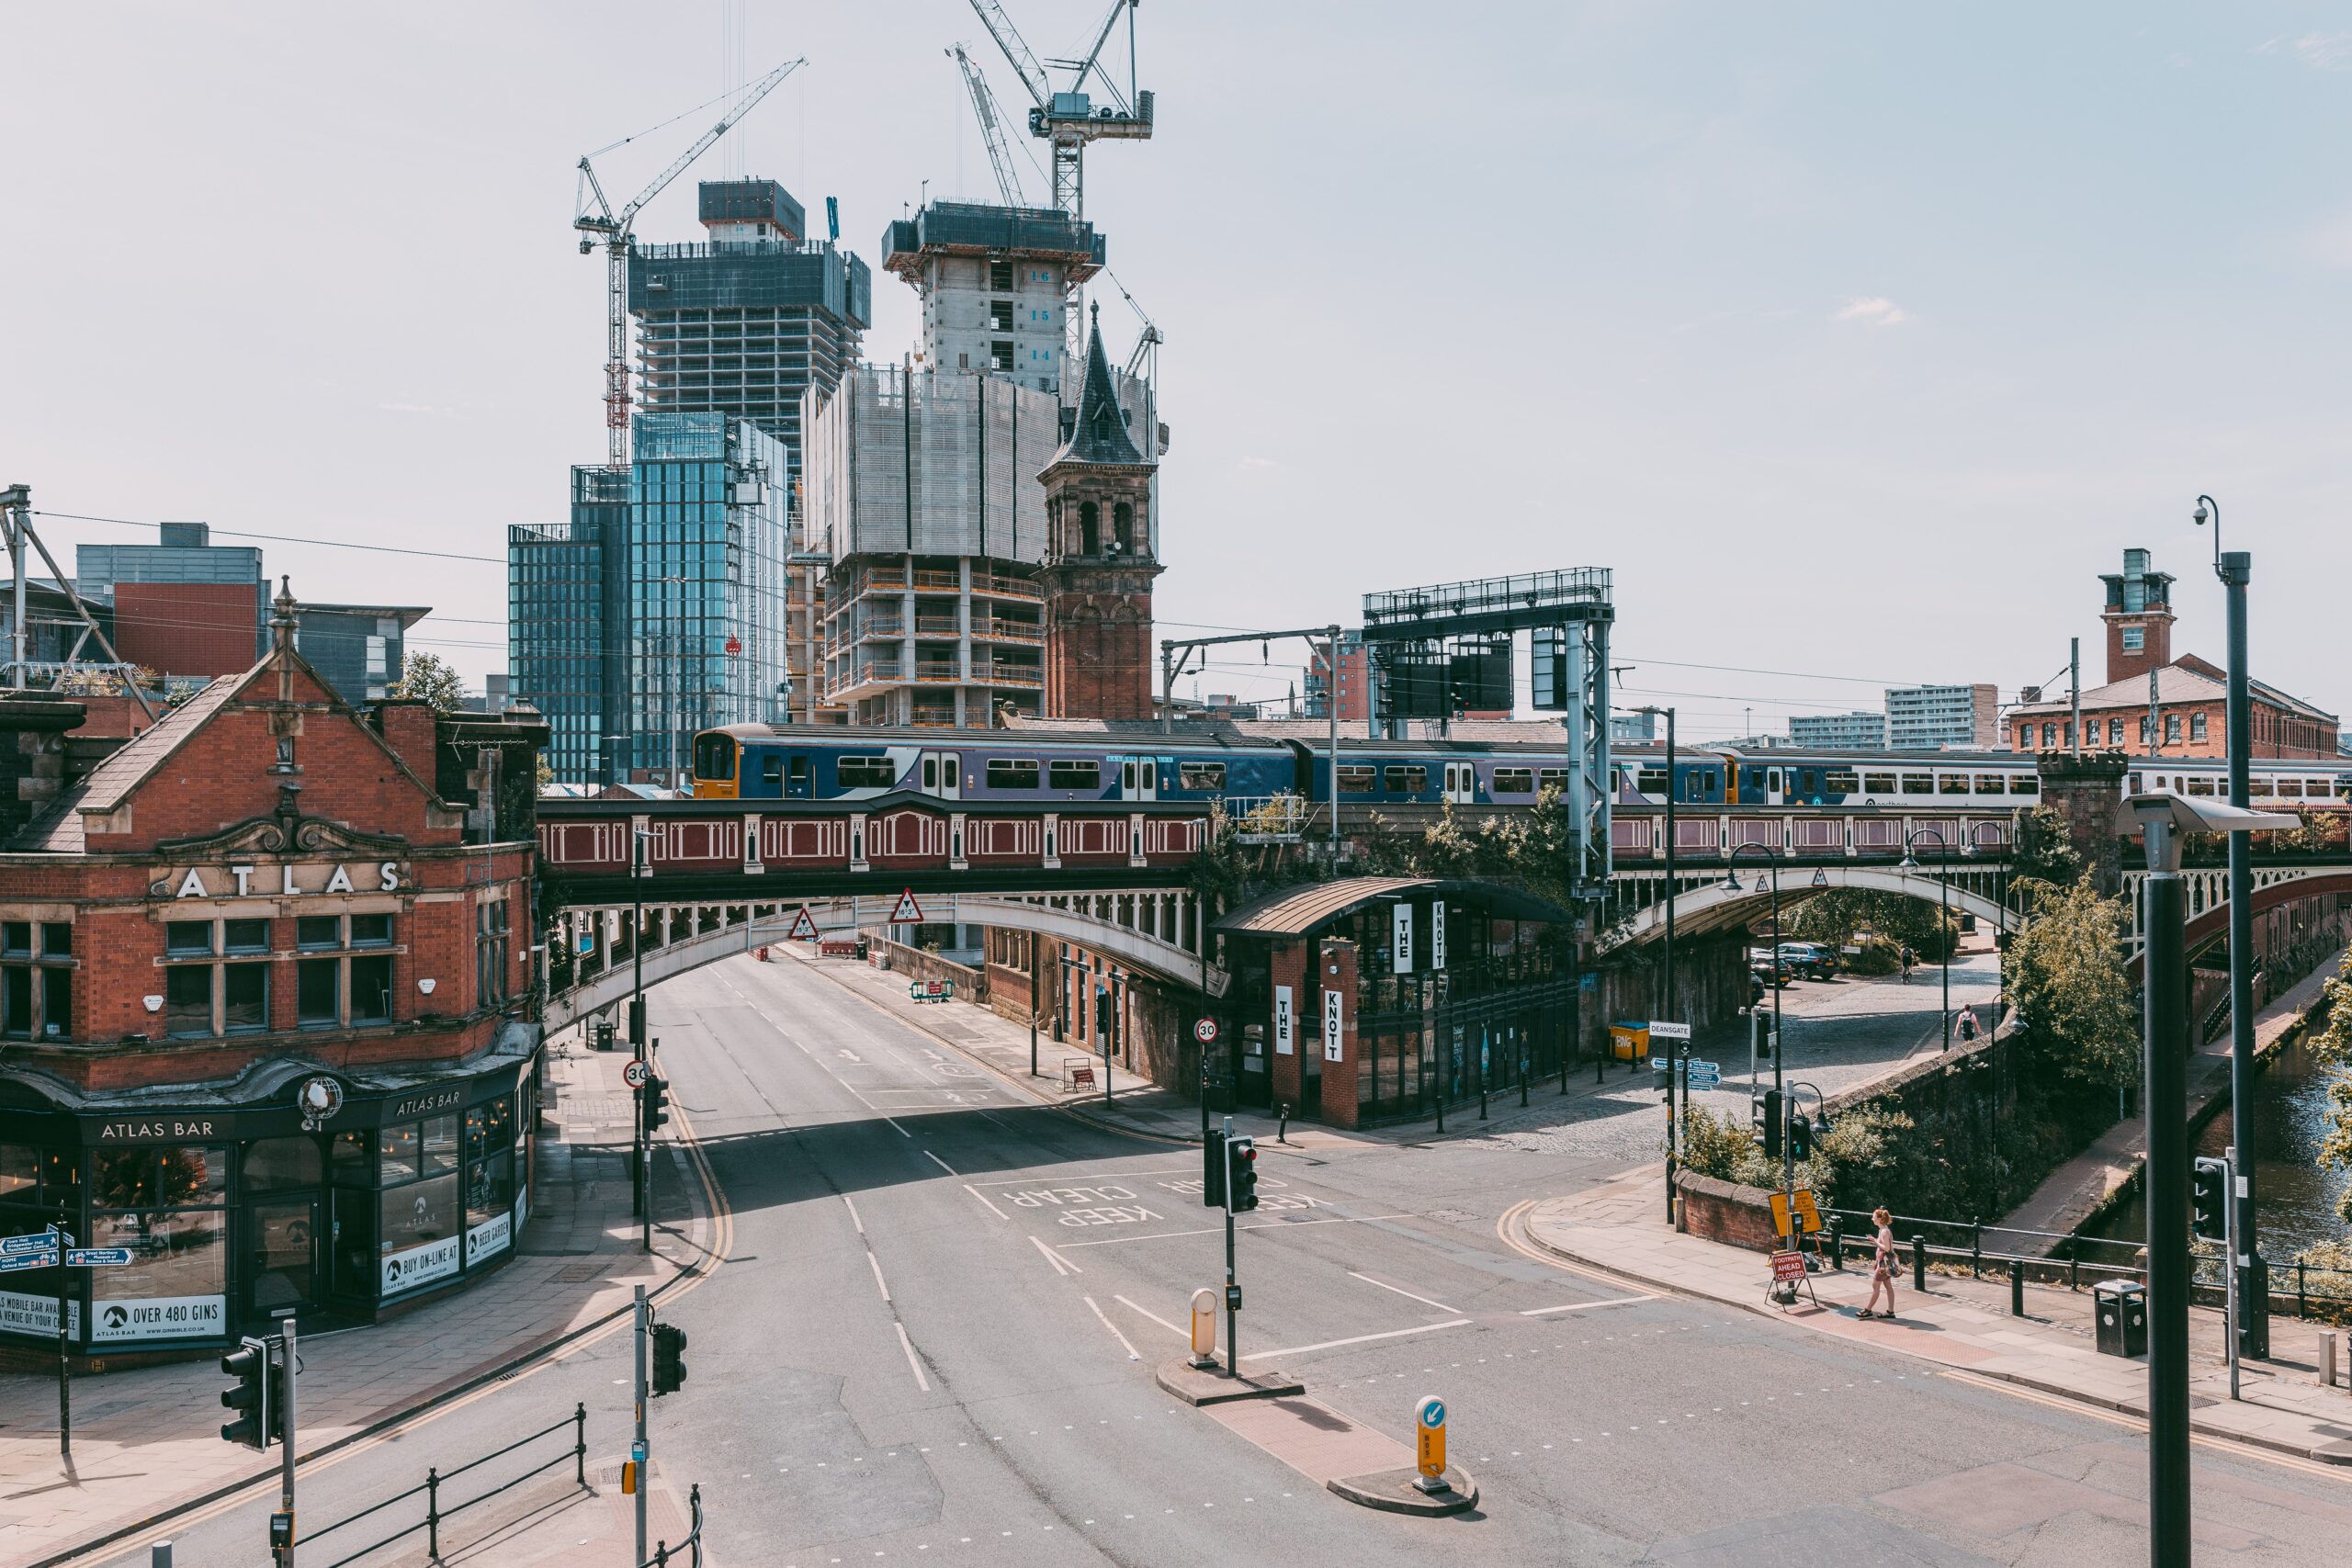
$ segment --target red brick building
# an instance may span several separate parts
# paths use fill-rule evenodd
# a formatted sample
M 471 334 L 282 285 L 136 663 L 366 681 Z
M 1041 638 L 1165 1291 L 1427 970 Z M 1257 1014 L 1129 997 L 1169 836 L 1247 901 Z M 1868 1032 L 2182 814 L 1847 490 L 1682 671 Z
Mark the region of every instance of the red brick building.
M 220 678 L 157 724 L 85 768 L 71 742 L 84 715 L 74 701 L 17 697 L 0 704 L 0 1235 L 31 1235 L 58 1220 L 86 1245 L 129 1248 L 130 1266 L 68 1271 L 69 1326 L 77 1348 L 107 1355 L 213 1344 L 278 1313 L 350 1321 L 437 1292 L 503 1260 L 526 1216 L 539 1030 L 529 1015 L 537 716 L 439 716 L 419 702 L 345 705 L 294 649 L 291 597 L 279 598 L 270 653 L 243 674 Z M 0 1339 L 54 1334 L 57 1271 L 30 1269 L 0 1283 Z
M 1040 574 L 1045 642 L 1042 713 L 1048 717 L 1147 718 L 1154 716 L 1151 584 L 1159 572 L 1150 506 L 1153 465 L 1133 440 L 1117 397 L 1096 323 L 1091 333 L 1086 373 L 1070 437 L 1040 475 L 1046 492 L 1048 542 Z

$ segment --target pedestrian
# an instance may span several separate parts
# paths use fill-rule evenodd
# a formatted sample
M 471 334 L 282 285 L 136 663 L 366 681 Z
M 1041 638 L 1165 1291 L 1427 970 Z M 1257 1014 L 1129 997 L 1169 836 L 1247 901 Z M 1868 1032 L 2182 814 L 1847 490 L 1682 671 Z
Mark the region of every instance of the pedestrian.
M 1910 982 L 1913 969 L 1916 960 L 1916 955 L 1912 948 L 1905 944 L 1901 951 L 1901 962 L 1903 980 L 1906 985 Z
M 1979 1037 L 1980 1028 L 1973 1008 L 1962 1010 L 1958 1022 L 1958 1038 L 1964 1044 L 1973 1043 Z
M 1871 1269 L 1871 1290 L 1865 1307 L 1857 1311 L 1856 1317 L 1865 1319 L 1879 1318 L 1893 1320 L 1894 1316 L 1894 1272 L 1896 1265 L 1896 1246 L 1890 1211 L 1882 1205 L 1873 1211 L 1871 1217 L 1876 1227 Z M 1882 1291 L 1886 1303 L 1883 1311 L 1877 1309 Z

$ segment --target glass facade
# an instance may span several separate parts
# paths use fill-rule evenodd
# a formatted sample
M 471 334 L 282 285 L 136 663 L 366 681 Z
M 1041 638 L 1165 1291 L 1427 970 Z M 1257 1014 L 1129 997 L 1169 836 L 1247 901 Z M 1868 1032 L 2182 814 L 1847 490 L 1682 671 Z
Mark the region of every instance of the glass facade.
M 514 695 L 537 705 L 554 731 L 548 758 L 557 781 L 587 784 L 658 773 L 675 777 L 689 770 L 692 735 L 699 728 L 785 717 L 788 458 L 783 444 L 747 421 L 716 413 L 648 413 L 634 420 L 634 459 L 625 475 L 603 468 L 575 468 L 570 524 L 513 527 L 509 538 L 510 650 Z

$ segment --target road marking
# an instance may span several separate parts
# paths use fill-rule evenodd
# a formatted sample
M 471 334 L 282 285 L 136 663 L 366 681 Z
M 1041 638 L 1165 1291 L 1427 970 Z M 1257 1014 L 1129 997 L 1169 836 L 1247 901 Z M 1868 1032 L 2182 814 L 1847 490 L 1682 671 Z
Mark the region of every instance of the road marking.
M 856 1231 L 862 1237 L 865 1233 L 862 1221 L 849 1194 L 843 1193 L 842 1197 L 851 1214 Z
M 1657 1300 L 1656 1295 L 1638 1294 L 1539 1308 L 1523 1310 L 1519 1314 L 1533 1317 L 1621 1304 L 1629 1304 Z
M 1069 1185 L 1077 1182 L 1107 1179 L 1124 1180 L 1161 1175 L 1186 1174 L 1182 1171 L 1159 1170 L 1156 1169 L 1136 1172 L 1098 1171 L 1044 1177 L 1035 1174 L 980 1182 L 976 1185 L 984 1186 L 1016 1185 Z
M 1469 1325 L 1473 1320 L 1464 1317 L 1435 1324 L 1293 1347 L 1276 1350 L 1257 1352 L 1242 1356 L 1240 1359 L 1262 1359 L 1358 1344 L 1378 1341 Z
M 911 1134 L 895 1120 L 886 1115 L 881 1118 L 903 1137 L 911 1138 Z M 863 1099 L 863 1095 L 858 1098 Z M 871 1108 L 871 1103 L 867 1102 Z
M 1001 1219 L 1010 1219 L 986 1194 L 980 1191 L 973 1183 L 964 1183 L 964 1189 L 980 1201 Z
M 1377 1280 L 1366 1274 L 1351 1270 L 1350 1276 L 1406 1297 L 1433 1307 L 1442 1312 L 1453 1314 L 1459 1310 L 1430 1298 L 1419 1295 Z
M 1114 1295 L 1114 1299 L 1189 1343 L 1190 1336 L 1188 1331 L 1168 1322 L 1124 1295 Z
M 1343 1217 L 1308 1221 L 1278 1222 L 1257 1225 L 1236 1224 L 1237 1231 L 1277 1228 L 1300 1228 L 1309 1225 L 1357 1223 L 1370 1223 L 1417 1218 L 1414 1214 L 1386 1214 L 1374 1216 Z M 1199 1229 L 1104 1238 L 1098 1240 L 1058 1244 L 1066 1248 L 1176 1238 L 1203 1235 L 1222 1234 L 1223 1226 Z
M 1074 1262 L 1060 1258 L 1057 1252 L 1034 1235 L 1029 1239 L 1055 1269 L 1058 1275 L 1065 1276 L 1084 1272 Z
M 1082 1298 L 1102 1324 L 1119 1341 L 1125 1349 L 1130 1361 L 1139 1360 L 1140 1357 L 1130 1341 L 1111 1321 L 1090 1295 Z
M 903 1323 L 893 1323 L 896 1329 L 910 1366 L 915 1376 L 921 1391 L 927 1393 L 931 1391 L 931 1387 L 912 1347 Z
M 890 1303 L 891 1297 L 879 1265 L 878 1258 L 868 1249 L 868 1258 L 882 1298 L 886 1303 Z
M 922 1152 L 950 1176 L 957 1175 L 954 1168 L 926 1148 Z

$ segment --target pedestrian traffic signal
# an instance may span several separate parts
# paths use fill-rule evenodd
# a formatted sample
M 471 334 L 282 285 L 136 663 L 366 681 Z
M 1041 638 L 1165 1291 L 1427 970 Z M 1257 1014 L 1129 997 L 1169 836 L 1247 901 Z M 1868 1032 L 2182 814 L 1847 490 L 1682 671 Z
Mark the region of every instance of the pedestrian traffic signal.
M 668 1121 L 668 1100 L 666 1080 L 659 1077 L 649 1078 L 640 1092 L 640 1105 L 643 1132 L 649 1136 L 659 1131 Z
M 656 1395 L 676 1393 L 687 1377 L 684 1353 L 688 1338 L 684 1331 L 673 1325 L 656 1322 L 652 1329 L 652 1393 Z
M 2192 1229 L 2196 1235 L 2211 1239 L 2223 1239 L 2227 1236 L 2229 1167 L 2225 1160 L 2201 1156 L 2194 1161 L 2192 1198 Z
M 1785 1132 L 1788 1146 L 1788 1155 L 1791 1159 L 1799 1160 L 1809 1158 L 1813 1151 L 1813 1128 L 1802 1112 L 1788 1117 Z
M 233 1387 L 220 1392 L 221 1405 L 238 1414 L 238 1418 L 220 1427 L 222 1439 L 265 1451 L 271 1438 L 270 1357 L 267 1341 L 246 1337 L 239 1348 L 223 1354 L 219 1361 L 221 1372 L 238 1380 Z
M 1107 987 L 1095 992 L 1095 1029 L 1098 1041 L 1109 1039 L 1114 1032 L 1114 1015 L 1112 993 Z
M 1227 1158 L 1225 1151 L 1226 1134 L 1220 1129 L 1209 1129 L 1204 1134 L 1204 1179 L 1203 1201 L 1204 1206 L 1220 1209 L 1225 1205 L 1227 1187 Z
M 1770 1157 L 1779 1157 L 1781 1153 L 1781 1095 L 1780 1090 L 1766 1090 L 1761 1099 L 1761 1133 L 1764 1154 Z
M 1229 1168 L 1229 1206 L 1234 1213 L 1249 1212 L 1260 1206 L 1257 1193 L 1258 1175 L 1253 1140 L 1248 1137 L 1234 1137 L 1225 1141 Z

